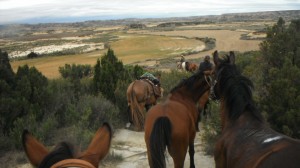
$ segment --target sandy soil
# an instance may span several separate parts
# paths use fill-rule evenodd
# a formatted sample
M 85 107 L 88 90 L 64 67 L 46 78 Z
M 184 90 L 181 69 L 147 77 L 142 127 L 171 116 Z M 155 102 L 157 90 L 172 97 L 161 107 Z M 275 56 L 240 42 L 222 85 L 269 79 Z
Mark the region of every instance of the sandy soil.
M 16 51 L 9 53 L 9 55 L 11 58 L 18 57 L 24 57 L 28 55 L 29 53 L 33 51 L 38 54 L 47 54 L 55 52 L 63 51 L 65 50 L 72 49 L 80 47 L 86 47 L 86 49 L 82 52 L 87 52 L 96 50 L 97 49 L 104 49 L 104 44 L 102 43 L 97 43 L 93 44 L 85 43 L 80 44 L 72 43 L 65 43 L 67 44 L 59 45 L 52 45 L 37 47 L 31 49 L 26 51 Z

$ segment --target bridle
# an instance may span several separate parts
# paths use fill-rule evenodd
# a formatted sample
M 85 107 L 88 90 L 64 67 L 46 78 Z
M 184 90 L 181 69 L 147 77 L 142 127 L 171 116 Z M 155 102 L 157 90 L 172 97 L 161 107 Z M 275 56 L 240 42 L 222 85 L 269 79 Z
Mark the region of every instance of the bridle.
M 220 78 L 220 74 L 221 74 L 225 67 L 223 67 L 217 72 L 216 76 L 215 80 L 214 80 L 212 85 L 211 87 L 210 96 L 212 100 L 218 101 L 220 98 L 220 96 L 216 94 L 216 90 L 215 86 L 216 87 L 218 82 Z

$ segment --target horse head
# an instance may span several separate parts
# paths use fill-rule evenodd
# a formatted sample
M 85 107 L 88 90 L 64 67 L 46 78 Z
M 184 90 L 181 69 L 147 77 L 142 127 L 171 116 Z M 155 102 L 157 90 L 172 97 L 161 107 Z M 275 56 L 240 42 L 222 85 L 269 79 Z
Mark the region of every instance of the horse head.
M 225 67 L 232 66 L 236 65 L 235 64 L 235 56 L 234 52 L 230 51 L 230 55 L 225 55 L 226 58 L 223 59 L 219 58 L 219 55 L 217 49 L 213 54 L 213 59 L 215 66 L 213 70 L 214 77 L 215 81 L 214 79 L 213 92 L 213 97 L 215 100 L 219 100 L 220 98 L 220 87 L 219 89 L 220 84 L 220 80 L 221 74 Z
M 241 73 L 237 68 L 235 64 L 235 57 L 234 52 L 230 51 L 229 55 L 225 55 L 224 58 L 219 58 L 216 50 L 213 55 L 214 59 L 215 67 L 215 83 L 213 87 L 213 91 L 217 100 L 220 100 L 221 104 L 221 114 L 222 128 L 226 127 L 227 124 L 233 122 L 246 112 L 250 112 L 253 117 L 259 120 L 262 120 L 262 116 L 258 111 L 254 104 L 252 93 L 254 86 L 251 80 L 241 74 Z
M 74 148 L 71 144 L 66 142 L 62 142 L 55 147 L 51 152 L 27 130 L 24 130 L 22 136 L 22 141 L 23 147 L 28 158 L 31 164 L 36 167 L 43 168 L 49 168 L 47 167 L 56 168 L 68 167 L 89 168 L 94 168 L 98 167 L 99 161 L 105 157 L 109 151 L 111 141 L 112 137 L 112 130 L 108 123 L 104 123 L 103 126 L 98 129 L 93 138 L 86 151 L 80 154 L 74 152 Z
M 222 59 L 219 58 L 217 50 L 213 54 L 215 66 L 215 78 L 214 91 L 217 99 L 219 99 L 221 108 L 220 110 L 221 118 L 222 132 L 215 145 L 215 150 L 214 155 L 216 167 L 241 167 L 250 168 L 281 167 L 297 167 L 300 163 L 300 141 L 286 136 L 271 129 L 264 119 L 262 115 L 255 105 L 252 94 L 253 88 L 252 82 L 246 77 L 242 75 L 235 65 L 235 56 L 233 52 L 231 52 Z

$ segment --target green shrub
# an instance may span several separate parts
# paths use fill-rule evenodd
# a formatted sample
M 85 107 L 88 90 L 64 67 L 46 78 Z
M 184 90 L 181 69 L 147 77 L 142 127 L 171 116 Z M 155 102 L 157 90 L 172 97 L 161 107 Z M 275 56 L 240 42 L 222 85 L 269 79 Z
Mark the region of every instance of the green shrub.
M 32 113 L 29 114 L 21 118 L 16 119 L 13 125 L 14 126 L 11 131 L 10 134 L 11 141 L 13 142 L 15 148 L 18 149 L 22 149 L 22 145 L 21 142 L 22 142 L 21 138 L 24 129 L 26 129 L 33 133 L 38 139 L 41 139 L 42 135 L 38 134 L 38 125 L 36 121 L 36 116 Z
M 188 72 L 175 70 L 170 71 L 172 72 L 161 72 L 161 84 L 164 90 L 164 96 L 166 96 L 170 91 L 173 88 L 180 83 L 180 81 L 187 78 L 191 76 L 192 74 Z
M 211 110 L 209 114 L 210 114 L 208 118 L 206 119 L 202 119 L 202 127 L 201 131 L 203 131 L 202 135 L 202 139 L 204 146 L 204 151 L 209 155 L 213 155 L 214 150 L 214 146 L 218 138 L 221 133 L 221 127 L 220 110 L 219 103 L 212 101 L 210 101 Z
M 78 65 L 74 64 L 71 65 L 66 63 L 64 67 L 59 67 L 59 71 L 62 77 L 65 78 L 77 79 L 81 79 L 85 77 L 89 77 L 91 75 L 92 71 L 91 65 L 85 64 L 87 65 L 76 64 Z

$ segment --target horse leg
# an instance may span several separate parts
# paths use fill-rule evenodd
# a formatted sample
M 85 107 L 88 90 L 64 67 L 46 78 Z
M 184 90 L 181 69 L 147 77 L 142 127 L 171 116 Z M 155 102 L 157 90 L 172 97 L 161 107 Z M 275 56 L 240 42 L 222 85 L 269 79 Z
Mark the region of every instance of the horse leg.
M 172 147 L 168 147 L 168 150 L 170 154 L 173 159 L 174 164 L 174 168 L 182 168 L 184 167 L 184 163 L 187 151 L 187 147 L 188 147 L 186 143 L 184 142 L 179 141 L 175 142 L 173 140 L 173 145 L 170 146 Z
M 129 128 L 132 123 L 133 125 L 133 122 L 131 114 L 131 109 L 129 104 L 127 108 L 128 124 L 127 122 L 126 127 L 127 128 Z
M 207 119 L 211 117 L 211 105 L 209 101 L 208 101 L 205 106 L 205 110 L 206 118 Z
M 195 150 L 194 149 L 194 143 L 192 143 L 189 145 L 189 149 L 190 163 L 190 168 L 195 168 L 194 157 Z
M 208 119 L 210 114 L 209 103 L 211 102 L 208 101 L 205 105 L 203 111 L 203 117 L 205 117 L 205 119 Z
M 197 120 L 195 124 L 196 130 L 198 133 L 200 131 L 199 126 L 200 121 L 201 123 L 201 118 L 202 108 L 200 107 L 198 107 L 198 115 Z
M 174 157 L 173 160 L 174 164 L 174 168 L 183 168 L 184 166 L 185 155 L 182 157 Z
M 128 122 L 132 123 L 132 119 L 131 115 L 130 104 L 127 108 Z

